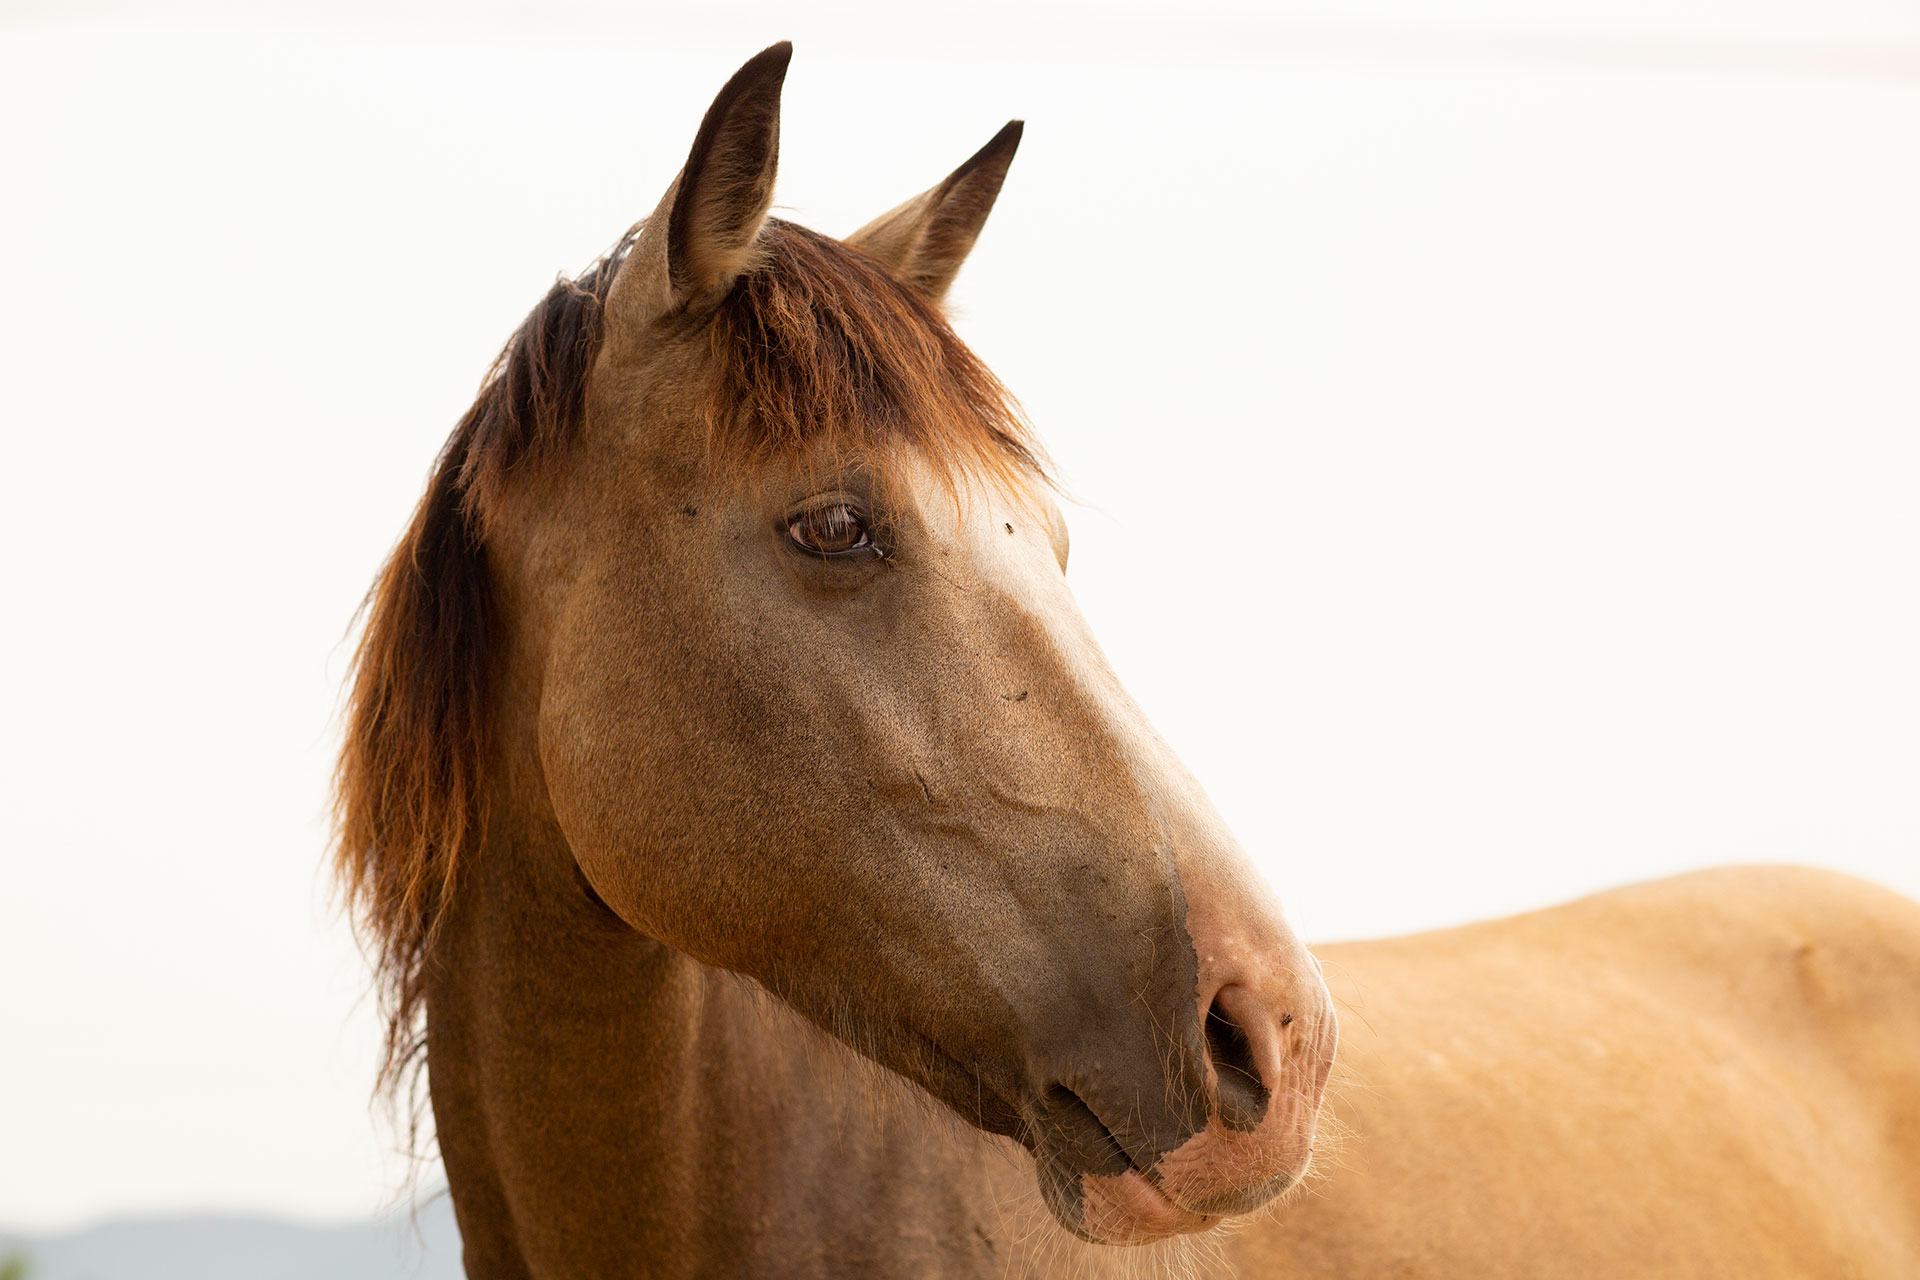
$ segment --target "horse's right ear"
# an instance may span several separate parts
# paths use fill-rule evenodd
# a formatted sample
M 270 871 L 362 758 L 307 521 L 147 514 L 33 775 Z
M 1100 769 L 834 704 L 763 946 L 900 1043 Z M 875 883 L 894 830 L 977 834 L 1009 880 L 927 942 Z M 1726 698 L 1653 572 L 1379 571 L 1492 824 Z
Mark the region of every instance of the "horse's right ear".
M 741 67 L 722 88 L 703 119 L 685 165 L 648 221 L 611 287 L 607 307 L 617 323 L 636 327 L 718 298 L 752 262 L 754 246 L 771 204 L 778 158 L 780 97 L 793 46 L 783 41 L 761 52 Z

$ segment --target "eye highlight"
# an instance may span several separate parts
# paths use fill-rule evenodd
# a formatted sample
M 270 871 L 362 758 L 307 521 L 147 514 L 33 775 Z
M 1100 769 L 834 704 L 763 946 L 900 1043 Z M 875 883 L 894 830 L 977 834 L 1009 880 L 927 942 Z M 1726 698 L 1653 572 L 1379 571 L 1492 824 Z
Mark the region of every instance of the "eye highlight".
M 879 555 L 884 553 L 874 539 L 868 521 L 852 503 L 845 501 L 832 501 L 795 514 L 789 518 L 786 528 L 789 539 L 802 550 L 821 556 L 845 556 L 863 552 Z

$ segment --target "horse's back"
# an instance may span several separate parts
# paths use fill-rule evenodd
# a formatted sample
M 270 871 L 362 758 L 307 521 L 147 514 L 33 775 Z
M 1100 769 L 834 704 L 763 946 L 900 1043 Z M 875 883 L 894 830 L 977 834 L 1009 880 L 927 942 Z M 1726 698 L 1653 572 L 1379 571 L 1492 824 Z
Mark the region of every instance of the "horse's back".
M 1562 907 L 1443 932 L 1317 949 L 1342 1012 L 1341 1063 L 1332 1104 L 1338 1127 L 1312 1184 L 1233 1246 L 1246 1274 L 1285 1276 L 1836 1276 L 1920 1276 L 1920 905 L 1874 885 L 1833 873 L 1781 866 L 1707 871 L 1600 894 Z

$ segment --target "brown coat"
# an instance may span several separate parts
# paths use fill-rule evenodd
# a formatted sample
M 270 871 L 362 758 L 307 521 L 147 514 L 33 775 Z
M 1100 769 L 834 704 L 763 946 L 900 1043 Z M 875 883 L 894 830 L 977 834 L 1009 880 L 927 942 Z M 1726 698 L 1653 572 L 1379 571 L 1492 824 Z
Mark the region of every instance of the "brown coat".
M 1260 1275 L 1908 1275 L 1916 1263 L 1917 909 L 1880 892 L 1804 872 L 1743 872 L 1675 881 L 1477 929 L 1323 951 L 1333 992 L 1209 802 L 1114 679 L 1066 588 L 1067 541 L 1038 450 L 1010 396 L 951 331 L 937 305 L 991 210 L 1021 133 L 1014 123 L 941 183 L 841 242 L 770 218 L 787 47 L 755 57 L 722 89 L 659 208 L 579 280 L 558 284 L 516 333 L 454 437 L 370 601 L 339 774 L 339 868 L 373 948 L 390 1022 L 388 1085 L 422 1063 L 473 1277 L 1135 1274 L 1162 1261 Z M 1344 1066 L 1324 1108 L 1343 1020 Z

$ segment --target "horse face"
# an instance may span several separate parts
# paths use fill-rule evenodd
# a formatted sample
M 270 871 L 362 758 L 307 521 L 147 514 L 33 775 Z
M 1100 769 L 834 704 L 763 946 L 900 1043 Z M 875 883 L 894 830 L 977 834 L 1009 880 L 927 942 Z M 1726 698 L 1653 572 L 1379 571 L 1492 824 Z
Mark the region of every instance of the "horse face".
M 978 1126 L 1022 1140 L 1034 1153 L 1047 1203 L 1067 1227 L 1095 1241 L 1132 1242 L 1197 1229 L 1266 1201 L 1305 1170 L 1336 1030 L 1320 974 L 1190 776 L 1148 727 L 1098 652 L 1065 583 L 1065 528 L 1037 476 L 954 464 L 931 445 L 957 424 L 866 425 L 875 449 L 810 447 L 723 467 L 716 459 L 713 393 L 726 383 L 712 329 L 724 300 L 792 255 L 859 277 L 856 288 L 781 309 L 787 344 L 854 367 L 897 349 L 938 350 L 940 333 L 889 348 L 860 339 L 861 315 L 832 313 L 849 297 L 943 288 L 991 203 L 960 174 L 843 246 L 764 220 L 783 59 L 770 50 L 724 89 L 683 172 L 615 280 L 581 434 L 534 515 L 509 524 L 519 550 L 499 558 L 524 622 L 539 629 L 538 758 L 555 817 L 592 888 L 632 926 L 709 964 L 752 976 L 846 1043 L 925 1088 Z M 859 405 L 873 373 L 832 403 Z M 941 189 L 972 201 L 959 224 Z

